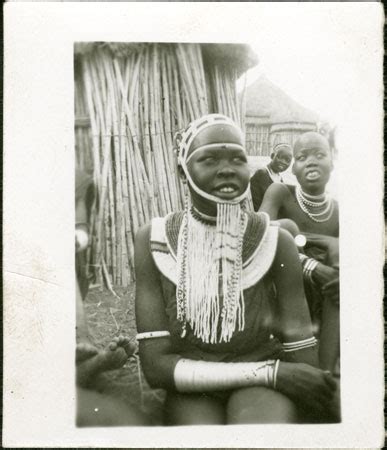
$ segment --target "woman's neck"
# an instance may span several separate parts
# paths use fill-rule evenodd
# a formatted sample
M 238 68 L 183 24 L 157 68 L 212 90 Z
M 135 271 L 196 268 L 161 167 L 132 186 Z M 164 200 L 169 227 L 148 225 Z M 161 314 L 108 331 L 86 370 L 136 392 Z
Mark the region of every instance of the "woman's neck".
M 214 218 L 216 222 L 217 210 L 217 205 L 216 203 L 201 197 L 195 192 L 191 190 L 191 199 L 192 205 L 196 212 L 204 217 Z
M 313 188 L 314 187 L 310 187 L 304 188 L 306 187 L 301 187 L 302 192 L 307 195 L 313 197 L 324 197 L 325 193 L 325 186 L 321 187 L 317 187 Z

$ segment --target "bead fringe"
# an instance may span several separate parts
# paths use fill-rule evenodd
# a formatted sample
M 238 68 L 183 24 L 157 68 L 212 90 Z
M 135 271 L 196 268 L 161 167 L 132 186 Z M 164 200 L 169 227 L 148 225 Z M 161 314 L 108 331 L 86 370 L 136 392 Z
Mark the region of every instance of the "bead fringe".
M 242 210 L 240 205 L 224 204 L 218 204 L 216 226 L 199 221 L 194 218 L 188 206 L 183 220 L 179 235 L 177 258 L 178 270 L 177 301 L 177 317 L 183 324 L 183 331 L 187 321 L 196 336 L 206 343 L 228 342 L 231 338 L 236 329 L 240 331 L 244 329 L 245 323 L 244 317 L 245 311 L 243 292 L 241 287 L 243 234 L 245 227 L 246 215 Z

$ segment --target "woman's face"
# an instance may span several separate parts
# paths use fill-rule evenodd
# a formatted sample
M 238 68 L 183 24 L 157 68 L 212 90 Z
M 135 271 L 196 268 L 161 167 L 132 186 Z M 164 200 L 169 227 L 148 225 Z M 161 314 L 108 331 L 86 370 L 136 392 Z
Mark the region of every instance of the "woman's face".
M 244 193 L 247 188 L 250 177 L 250 173 L 245 152 L 238 149 L 227 149 L 227 145 L 219 144 L 219 146 L 208 149 L 199 149 L 194 152 L 190 158 L 187 165 L 192 180 L 198 188 L 209 194 L 224 200 L 232 200 Z M 216 215 L 216 204 L 200 197 L 195 191 L 191 189 L 191 195 L 193 203 L 199 210 L 206 214 L 212 215 Z
M 293 172 L 302 188 L 306 193 L 315 194 L 320 194 L 325 191 L 325 187 L 330 178 L 330 174 L 333 168 L 332 159 L 330 151 L 327 147 L 317 143 L 309 146 L 305 145 L 305 148 L 295 149 L 294 156 Z

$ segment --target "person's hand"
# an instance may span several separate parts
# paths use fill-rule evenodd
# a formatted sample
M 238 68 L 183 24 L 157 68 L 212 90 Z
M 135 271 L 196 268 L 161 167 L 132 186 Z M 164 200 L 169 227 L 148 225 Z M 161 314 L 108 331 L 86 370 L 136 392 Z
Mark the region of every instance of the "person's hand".
M 303 233 L 307 240 L 307 244 L 308 246 L 312 245 L 321 249 L 326 250 L 329 256 L 329 264 L 333 266 L 333 264 L 338 266 L 339 262 L 339 239 L 336 237 L 304 232 L 306 233 Z
M 280 361 L 277 376 L 276 389 L 301 406 L 303 409 L 312 411 L 317 415 L 323 415 L 330 409 L 336 387 L 336 383 L 330 373 L 303 363 L 289 363 Z
M 315 268 L 312 273 L 312 277 L 315 282 L 320 286 L 323 286 L 337 279 L 339 275 L 339 273 L 338 269 L 336 269 L 319 262 Z

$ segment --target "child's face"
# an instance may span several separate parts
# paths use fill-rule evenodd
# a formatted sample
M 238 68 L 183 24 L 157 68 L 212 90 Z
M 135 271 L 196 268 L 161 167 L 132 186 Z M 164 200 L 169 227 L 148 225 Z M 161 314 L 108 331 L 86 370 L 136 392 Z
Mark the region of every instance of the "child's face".
M 276 153 L 272 155 L 272 159 L 271 166 L 273 171 L 278 173 L 287 170 L 291 163 L 292 159 L 292 152 L 290 148 L 280 148 Z
M 328 181 L 333 167 L 331 154 L 329 148 L 326 146 L 315 142 L 312 146 L 305 145 L 300 148 L 294 150 L 294 157 L 293 172 L 302 188 L 308 192 L 323 192 Z
M 250 173 L 245 152 L 238 149 L 227 149 L 223 143 L 218 146 L 210 149 L 199 149 L 194 151 L 187 164 L 190 175 L 195 185 L 208 194 L 214 195 L 221 199 L 228 200 L 232 200 L 245 192 L 249 183 Z

